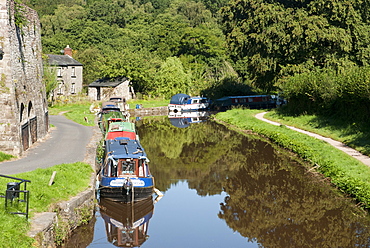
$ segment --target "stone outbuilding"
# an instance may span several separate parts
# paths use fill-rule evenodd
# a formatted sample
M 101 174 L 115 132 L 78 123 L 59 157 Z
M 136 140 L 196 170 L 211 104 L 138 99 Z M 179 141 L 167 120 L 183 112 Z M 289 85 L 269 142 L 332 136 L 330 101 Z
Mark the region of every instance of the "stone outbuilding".
M 1 108 L 0 113 L 0 151 L 19 156 L 35 142 L 45 136 L 48 131 L 48 110 L 45 87 L 42 81 L 43 71 L 41 37 L 41 28 L 39 18 L 37 12 L 22 4 L 16 3 L 12 0 L 0 0 L 0 104 Z M 23 10 L 16 15 L 22 14 L 24 18 L 18 26 L 15 23 L 14 13 L 20 9 Z
M 123 97 L 125 100 L 129 100 L 135 98 L 135 94 L 132 86 L 130 80 L 126 77 L 119 77 L 117 78 L 107 78 L 99 79 L 88 85 L 88 95 L 90 99 L 98 101 L 106 101 L 110 99 L 110 97 L 117 96 Z
M 67 45 L 64 49 L 64 55 L 59 55 L 47 54 L 49 63 L 55 70 L 58 85 L 53 94 L 55 97 L 62 96 L 68 96 L 77 94 L 81 92 L 83 87 L 83 64 L 72 58 L 73 53 L 71 48 Z

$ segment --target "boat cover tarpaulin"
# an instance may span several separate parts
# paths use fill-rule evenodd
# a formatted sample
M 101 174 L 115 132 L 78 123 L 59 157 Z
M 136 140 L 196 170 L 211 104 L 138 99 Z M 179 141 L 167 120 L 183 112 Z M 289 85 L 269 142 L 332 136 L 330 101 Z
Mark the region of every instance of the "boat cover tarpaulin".
M 136 134 L 135 132 L 123 131 L 116 131 L 114 132 L 108 132 L 106 138 L 106 140 L 112 140 L 118 137 L 126 137 L 130 139 L 135 140 L 136 138 Z
M 138 158 L 136 159 L 146 158 L 146 154 L 143 148 L 138 140 L 132 140 L 125 137 L 117 137 L 116 139 L 112 140 L 107 140 L 105 141 L 106 147 L 106 153 L 110 153 L 111 155 L 114 159 L 125 158 L 134 158 L 132 159 Z
M 135 124 L 130 122 L 111 122 L 109 126 L 108 132 L 115 131 L 126 131 L 135 132 Z
M 186 104 L 188 99 L 192 98 L 189 95 L 181 93 L 180 93 L 178 94 L 177 94 L 171 97 L 170 104 Z

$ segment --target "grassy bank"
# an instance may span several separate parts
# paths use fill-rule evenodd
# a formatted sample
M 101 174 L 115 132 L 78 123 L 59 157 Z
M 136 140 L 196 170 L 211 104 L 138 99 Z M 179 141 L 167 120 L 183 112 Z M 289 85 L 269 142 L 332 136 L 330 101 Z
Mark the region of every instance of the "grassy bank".
M 33 239 L 27 236 L 30 226 L 29 220 L 35 213 L 40 212 L 53 211 L 55 203 L 66 200 L 84 190 L 89 186 L 91 176 L 93 172 L 91 166 L 85 163 L 78 162 L 71 164 L 63 164 L 44 169 L 37 169 L 31 172 L 17 174 L 10 176 L 24 179 L 32 181 L 27 184 L 27 188 L 30 192 L 30 198 L 29 202 L 30 212 L 29 210 L 30 217 L 27 221 L 24 215 L 15 215 L 5 212 L 5 199 L 0 201 L 0 212 L 2 235 L 0 235 L 0 244 L 6 245 L 1 247 L 32 247 Z M 18 182 L 14 180 L 0 177 L 1 195 L 5 195 L 6 185 L 10 182 Z M 25 211 L 25 205 L 22 203 L 17 204 L 13 203 L 14 208 L 10 207 L 9 210 L 16 210 Z M 57 171 L 53 184 L 48 186 L 53 171 Z
M 34 239 L 27 236 L 30 226 L 30 220 L 35 213 L 53 211 L 57 202 L 67 200 L 81 192 L 89 187 L 90 181 L 93 172 L 91 165 L 80 162 L 70 164 L 63 164 L 44 169 L 37 169 L 31 172 L 16 174 L 10 176 L 29 180 L 32 182 L 27 184 L 27 188 L 30 192 L 29 207 L 29 218 L 27 221 L 24 215 L 16 215 L 7 213 L 10 211 L 25 211 L 25 207 L 24 203 L 14 204 L 5 211 L 5 198 L 0 198 L 0 212 L 2 235 L 0 235 L 0 247 L 32 247 Z M 76 103 L 71 103 L 59 104 L 49 108 L 49 115 L 56 115 L 63 112 L 66 117 L 77 123 L 88 126 L 95 125 L 94 121 L 95 115 L 90 113 L 89 109 L 92 102 L 84 101 Z M 14 180 L 0 177 L 0 195 L 5 195 L 7 183 L 12 182 L 18 182 Z M 11 155 L 0 152 L 0 162 L 14 158 Z M 53 171 L 57 171 L 53 184 L 48 186 Z M 89 122 L 86 122 L 84 117 L 88 118 Z
M 85 102 L 76 103 L 60 104 L 49 107 L 49 114 L 52 115 L 57 115 L 61 113 L 71 120 L 82 125 L 89 126 L 93 126 L 95 125 L 94 121 L 95 117 L 95 114 L 91 113 L 89 109 L 92 103 L 93 102 L 89 102 L 85 101 Z
M 294 117 L 287 115 L 282 111 L 272 111 L 265 115 L 265 118 L 276 121 L 283 124 L 293 126 L 305 130 L 317 133 L 323 136 L 328 137 L 340 141 L 362 153 L 369 156 L 370 154 L 370 128 L 368 123 L 357 123 L 350 120 L 346 120 L 346 121 L 331 117 L 324 116 L 308 115 L 303 115 Z
M 12 159 L 13 158 L 15 158 L 13 155 L 7 154 L 0 151 L 0 162 L 1 162 Z
M 255 110 L 239 109 L 234 109 L 229 111 L 216 114 L 216 119 L 226 122 L 245 130 L 250 130 L 267 137 L 277 144 L 294 152 L 300 157 L 311 164 L 311 166 L 317 168 L 317 170 L 330 179 L 335 186 L 361 203 L 364 208 L 370 208 L 370 168 L 343 152 L 333 147 L 327 143 L 309 136 L 294 131 L 284 126 L 278 127 L 259 120 L 254 117 L 255 114 L 262 111 Z
M 135 109 L 137 104 L 142 105 L 143 108 L 159 107 L 166 106 L 169 104 L 170 100 L 160 99 L 152 99 L 142 100 L 136 99 L 134 100 L 129 100 L 128 102 L 130 109 Z

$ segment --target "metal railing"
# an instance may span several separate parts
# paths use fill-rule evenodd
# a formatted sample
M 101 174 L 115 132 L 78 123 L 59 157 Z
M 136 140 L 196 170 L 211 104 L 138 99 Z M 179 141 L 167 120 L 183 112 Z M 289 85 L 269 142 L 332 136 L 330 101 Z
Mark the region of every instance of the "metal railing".
M 9 178 L 7 179 L 17 180 L 17 182 L 11 182 L 7 183 L 7 187 L 5 195 L 0 195 L 0 197 L 5 198 L 5 210 L 10 213 L 12 214 L 16 214 L 25 215 L 27 220 L 28 218 L 29 206 L 29 192 L 27 189 L 27 182 L 32 182 L 29 180 L 23 179 L 9 176 L 3 175 L 0 174 L 0 177 Z M 8 211 L 9 207 L 9 205 L 17 207 L 19 207 L 20 202 L 25 204 L 24 211 L 23 213 L 19 208 L 16 210 L 18 211 Z M 23 185 L 23 189 L 21 189 L 22 184 Z M 14 208 L 11 209 L 14 210 Z

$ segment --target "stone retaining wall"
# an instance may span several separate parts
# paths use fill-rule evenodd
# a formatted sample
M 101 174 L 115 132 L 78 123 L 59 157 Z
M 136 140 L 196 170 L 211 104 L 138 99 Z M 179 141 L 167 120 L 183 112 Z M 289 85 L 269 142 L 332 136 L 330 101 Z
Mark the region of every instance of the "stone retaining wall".
M 137 109 L 130 109 L 128 110 L 131 116 L 137 117 L 146 116 L 166 115 L 168 115 L 168 108 L 167 106 L 164 106 L 160 107 L 145 108 Z

